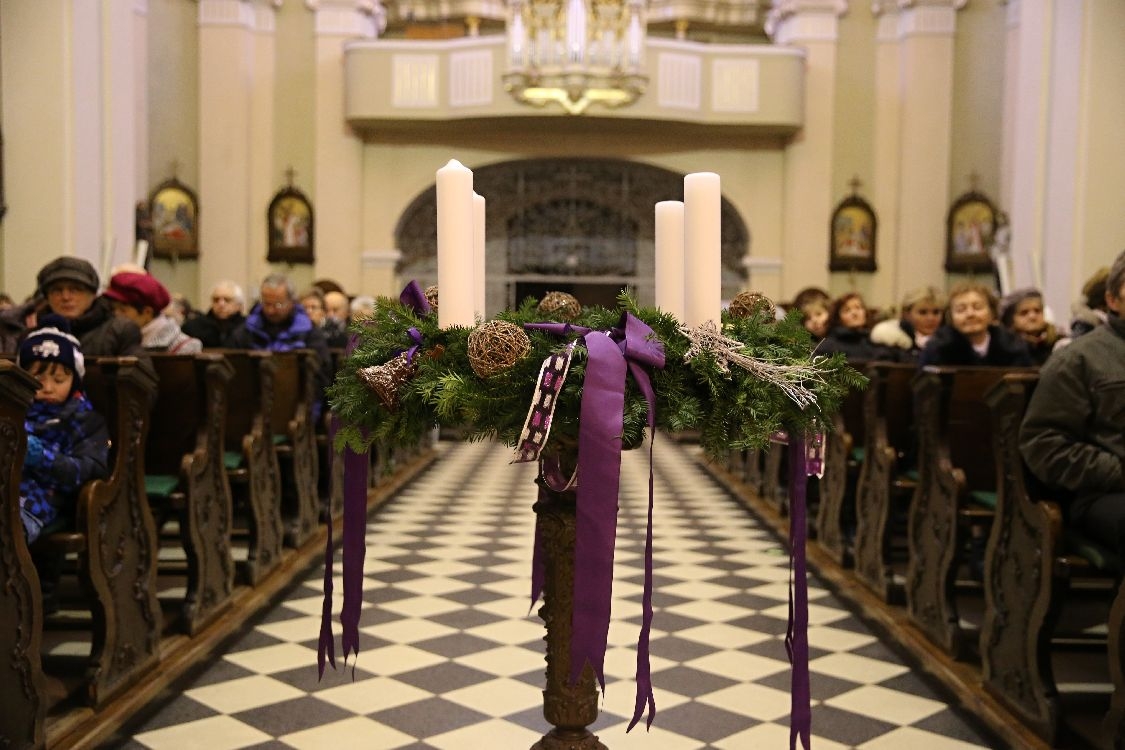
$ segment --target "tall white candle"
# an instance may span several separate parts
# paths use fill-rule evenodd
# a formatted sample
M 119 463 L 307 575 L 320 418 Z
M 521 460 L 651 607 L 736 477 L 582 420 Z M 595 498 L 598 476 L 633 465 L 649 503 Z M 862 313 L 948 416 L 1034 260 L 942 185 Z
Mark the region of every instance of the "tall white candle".
M 719 323 L 721 314 L 721 199 L 720 178 L 716 173 L 691 173 L 684 179 L 685 289 L 685 322 L 690 326 L 696 326 L 710 320 Z
M 685 281 L 684 228 L 684 203 L 680 201 L 663 201 L 655 204 L 655 303 L 658 308 L 683 322 L 685 313 Z
M 438 280 L 438 320 L 441 327 L 474 325 L 473 262 L 473 172 L 454 159 L 436 172 L 437 232 Z
M 474 314 L 477 318 L 486 319 L 486 228 L 486 199 L 482 196 L 473 192 L 473 265 Z

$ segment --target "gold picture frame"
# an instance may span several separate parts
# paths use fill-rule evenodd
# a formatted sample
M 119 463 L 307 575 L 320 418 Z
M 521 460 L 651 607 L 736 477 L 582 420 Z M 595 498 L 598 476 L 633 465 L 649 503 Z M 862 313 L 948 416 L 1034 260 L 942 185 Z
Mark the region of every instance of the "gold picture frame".
M 198 257 L 199 205 L 195 192 L 174 177 L 159 184 L 149 196 L 149 211 L 151 230 L 151 253 L 153 257 L 179 259 Z
M 994 267 L 990 252 L 995 239 L 997 224 L 997 209 L 988 196 L 972 189 L 955 200 L 947 214 L 947 244 L 945 270 L 952 273 L 991 273 Z
M 854 194 L 840 202 L 833 213 L 830 224 L 830 254 L 829 271 L 872 272 L 877 271 L 876 254 L 877 218 L 873 209 L 868 202 L 858 195 Z
M 305 263 L 314 263 L 314 237 L 315 219 L 312 205 L 302 192 L 291 185 L 278 192 L 270 202 L 267 213 L 268 252 L 267 257 L 268 262 Z

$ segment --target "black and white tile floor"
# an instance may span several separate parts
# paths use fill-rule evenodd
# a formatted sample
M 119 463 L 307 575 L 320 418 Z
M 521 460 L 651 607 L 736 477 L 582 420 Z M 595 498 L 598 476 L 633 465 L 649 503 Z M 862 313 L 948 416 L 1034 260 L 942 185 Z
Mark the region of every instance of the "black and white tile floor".
M 533 527 L 534 471 L 529 465 L 509 465 L 509 450 L 495 444 L 439 444 L 440 460 L 381 509 L 369 522 L 360 654 L 357 664 L 317 680 L 316 657 L 322 571 L 318 568 L 198 678 L 130 732 L 118 747 L 223 750 L 236 748 L 524 750 L 550 728 L 542 717 L 543 629 L 538 616 L 529 613 L 529 577 Z M 789 671 L 783 643 L 787 614 L 788 561 L 778 541 L 700 469 L 686 450 L 659 436 L 656 444 L 655 595 L 651 654 L 658 713 L 651 731 L 624 732 L 634 702 L 633 675 L 643 576 L 644 521 L 647 502 L 647 449 L 625 454 L 606 693 L 595 731 L 611 750 L 771 749 L 788 747 Z M 809 629 L 814 748 L 956 750 L 989 746 L 988 738 L 950 709 L 941 697 L 813 578 L 810 582 Z

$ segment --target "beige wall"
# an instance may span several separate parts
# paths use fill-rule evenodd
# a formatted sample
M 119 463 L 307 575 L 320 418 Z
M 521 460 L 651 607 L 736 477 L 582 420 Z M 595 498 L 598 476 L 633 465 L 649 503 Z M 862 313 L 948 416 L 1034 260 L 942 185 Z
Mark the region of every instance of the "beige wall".
M 958 12 L 954 62 L 954 91 L 952 121 L 952 142 L 949 199 L 950 203 L 970 188 L 970 174 L 977 173 L 978 189 L 998 204 L 1000 200 L 1000 159 L 1002 128 L 1003 83 L 1006 39 L 1005 8 L 1000 2 L 977 2 L 968 4 Z

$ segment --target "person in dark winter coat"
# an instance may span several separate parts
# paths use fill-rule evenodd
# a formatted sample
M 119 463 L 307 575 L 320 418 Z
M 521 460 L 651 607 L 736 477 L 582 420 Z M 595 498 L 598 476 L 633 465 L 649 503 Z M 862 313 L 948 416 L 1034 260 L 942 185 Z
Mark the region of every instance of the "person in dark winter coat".
M 323 332 L 313 324 L 309 317 L 297 300 L 296 292 L 290 280 L 284 274 L 271 274 L 264 279 L 260 287 L 260 297 L 243 324 L 231 334 L 226 346 L 237 349 L 266 350 L 280 352 L 304 348 L 313 350 L 318 358 L 317 381 L 317 392 L 322 394 L 329 384 L 331 376 L 331 358 Z
M 899 360 L 915 362 L 925 345 L 942 323 L 946 301 L 944 293 L 932 286 L 926 286 L 908 291 L 902 301 L 900 318 L 881 321 L 872 327 L 870 338 L 874 344 L 898 349 Z
M 945 324 L 936 331 L 919 356 L 919 365 L 964 366 L 1033 367 L 1034 363 L 1026 345 L 1023 341 L 997 324 L 997 301 L 991 290 L 982 284 L 967 282 L 955 286 L 950 292 Z
M 46 312 L 51 312 L 68 320 L 71 334 L 79 340 L 86 356 L 129 356 L 146 357 L 141 341 L 141 330 L 132 322 L 115 316 L 111 302 L 98 294 L 99 282 L 97 274 L 92 265 L 83 259 L 64 255 L 48 263 L 40 271 L 37 278 L 39 295 L 46 300 Z M 7 341 L 19 340 L 38 325 L 32 302 L 6 311 L 2 317 L 6 333 L 2 338 Z
M 842 352 L 850 362 L 889 361 L 898 361 L 899 355 L 891 348 L 873 343 L 870 338 L 870 330 L 867 325 L 868 314 L 866 305 L 861 295 L 853 291 L 840 296 L 833 304 L 830 313 L 827 334 L 817 347 L 817 352 L 827 354 Z
M 219 348 L 228 347 L 231 334 L 245 323 L 244 309 L 245 298 L 241 287 L 233 282 L 224 280 L 216 283 L 211 290 L 211 305 L 207 313 L 184 322 L 181 329 L 186 335 L 199 339 L 204 348 Z
M 1060 491 L 1068 523 L 1086 535 L 1115 549 L 1119 555 L 1125 555 L 1125 479 L 1121 465 L 1125 457 L 1125 282 L 1125 251 L 1115 259 L 1106 282 L 1105 300 L 1109 312 L 1107 322 L 1055 352 L 1041 370 L 1039 382 L 1025 414 L 1020 433 L 1020 450 L 1031 471 L 1052 489 Z
M 1035 363 L 1040 366 L 1047 360 L 1059 338 L 1057 328 L 1045 318 L 1042 292 L 1033 288 L 1026 288 L 1011 292 L 1002 299 L 1000 305 L 1000 321 L 1004 327 L 1024 340 Z
M 65 319 L 51 314 L 43 318 L 46 326 L 30 333 L 21 344 L 18 354 L 18 364 L 38 380 L 40 386 L 26 416 L 27 448 L 20 484 L 20 514 L 29 544 L 37 539 L 45 527 L 72 516 L 78 492 L 86 481 L 108 477 L 109 435 L 104 421 L 81 391 L 82 379 L 85 373 L 83 354 L 78 340 L 68 333 Z

